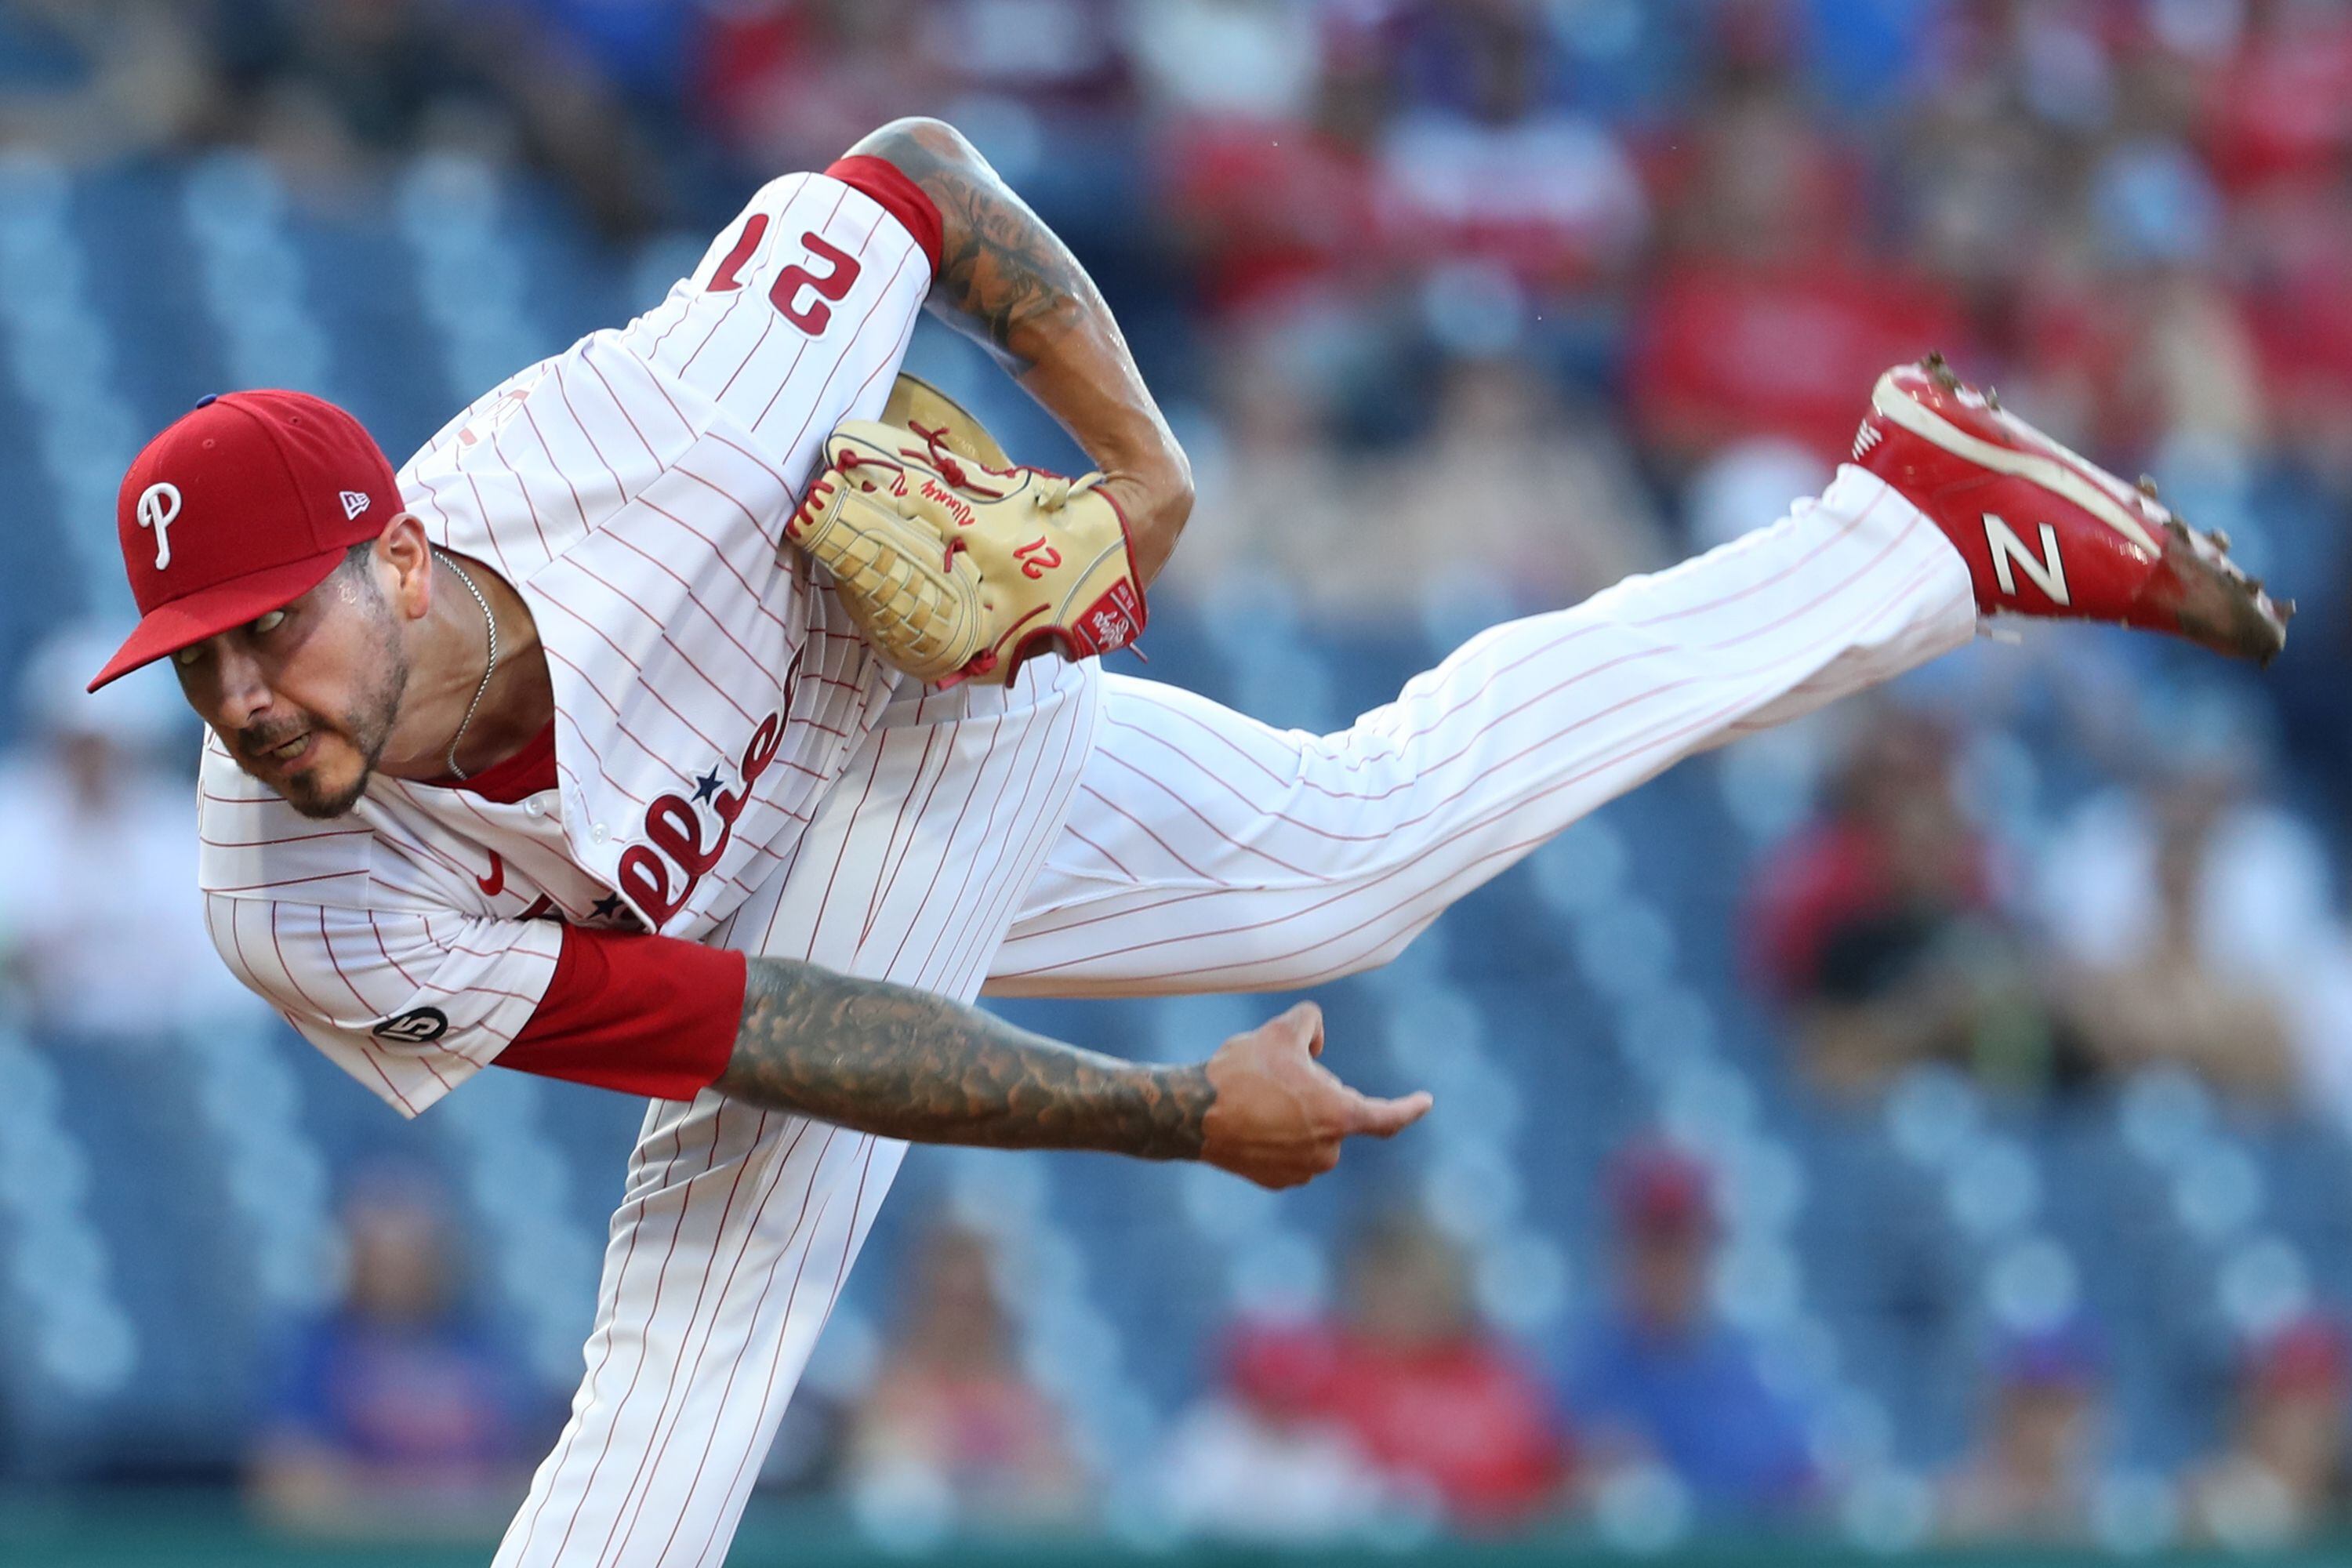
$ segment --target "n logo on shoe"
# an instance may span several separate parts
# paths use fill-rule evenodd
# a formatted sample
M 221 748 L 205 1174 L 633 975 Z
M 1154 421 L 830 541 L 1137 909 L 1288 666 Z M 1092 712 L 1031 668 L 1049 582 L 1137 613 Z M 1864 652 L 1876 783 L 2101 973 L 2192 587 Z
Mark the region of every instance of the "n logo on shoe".
M 2039 559 L 2006 521 L 1994 513 L 1982 514 L 1995 573 L 2001 592 L 2013 598 L 2019 595 L 2014 570 L 2021 567 L 2036 586 L 2058 606 L 2071 606 L 2071 597 L 2054 526 L 2045 522 L 2039 527 L 2044 556 Z

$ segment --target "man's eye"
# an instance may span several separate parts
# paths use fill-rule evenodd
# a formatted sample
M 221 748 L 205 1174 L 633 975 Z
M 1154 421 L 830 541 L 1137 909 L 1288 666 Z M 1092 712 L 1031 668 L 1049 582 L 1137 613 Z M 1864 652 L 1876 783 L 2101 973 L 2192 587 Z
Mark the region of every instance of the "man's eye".
M 182 668 L 190 668 L 199 662 L 203 657 L 205 650 L 202 643 L 179 649 L 173 656 L 175 663 Z
M 250 630 L 257 634 L 265 634 L 273 630 L 286 620 L 287 615 L 284 610 L 273 610 L 264 614 L 251 623 Z

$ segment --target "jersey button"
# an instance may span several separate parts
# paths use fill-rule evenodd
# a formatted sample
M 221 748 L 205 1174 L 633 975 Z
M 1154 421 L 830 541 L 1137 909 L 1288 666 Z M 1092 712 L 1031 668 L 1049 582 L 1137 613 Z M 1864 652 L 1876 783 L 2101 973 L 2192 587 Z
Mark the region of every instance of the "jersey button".
M 525 809 L 527 816 L 535 818 L 544 816 L 544 808 L 537 799 L 533 798 L 525 802 Z
M 609 831 L 605 824 L 598 823 L 592 826 L 592 837 L 594 842 L 601 844 L 606 841 L 609 836 Z

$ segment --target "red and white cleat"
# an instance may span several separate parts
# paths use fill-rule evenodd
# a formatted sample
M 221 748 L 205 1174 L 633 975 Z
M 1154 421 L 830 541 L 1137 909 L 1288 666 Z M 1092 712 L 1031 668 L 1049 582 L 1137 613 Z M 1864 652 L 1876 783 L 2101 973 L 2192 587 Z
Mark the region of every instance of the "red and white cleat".
M 1937 524 L 1967 560 L 1982 612 L 2107 622 L 2173 633 L 2226 655 L 2267 663 L 2283 649 L 2294 605 L 2276 604 L 2227 557 L 2227 537 L 2191 530 L 2158 500 L 2153 480 L 2131 487 L 2000 408 L 1997 400 L 1961 384 L 1937 354 L 1917 364 L 1895 367 L 1880 376 L 1856 440 L 1853 460 L 1891 483 Z

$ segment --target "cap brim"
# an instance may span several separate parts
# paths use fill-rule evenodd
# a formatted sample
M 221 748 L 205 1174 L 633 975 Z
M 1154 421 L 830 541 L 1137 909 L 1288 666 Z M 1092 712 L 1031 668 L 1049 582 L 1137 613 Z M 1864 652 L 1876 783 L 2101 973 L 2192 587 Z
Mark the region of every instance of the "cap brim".
M 134 669 L 288 605 L 321 583 L 343 559 L 348 551 L 340 548 L 309 559 L 268 568 L 184 595 L 150 611 L 86 689 L 92 692 Z

